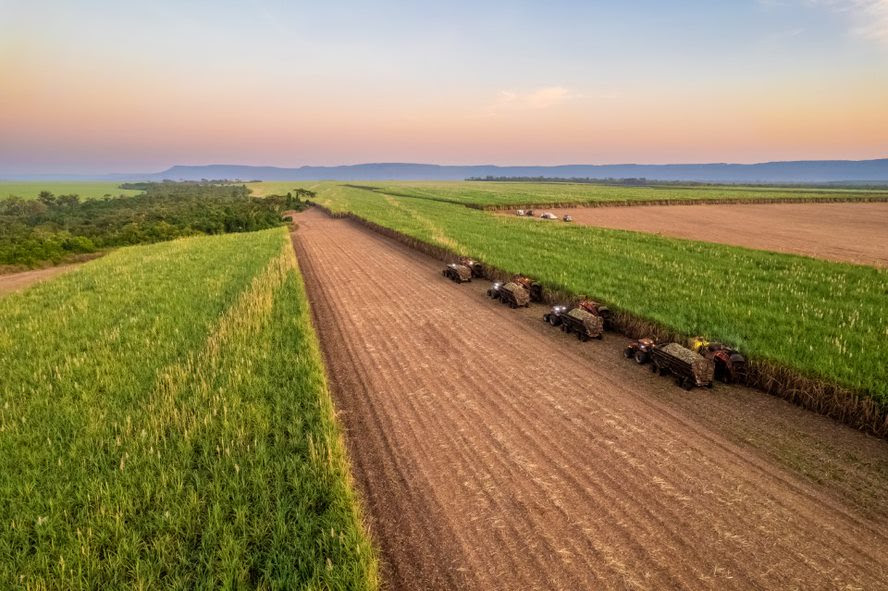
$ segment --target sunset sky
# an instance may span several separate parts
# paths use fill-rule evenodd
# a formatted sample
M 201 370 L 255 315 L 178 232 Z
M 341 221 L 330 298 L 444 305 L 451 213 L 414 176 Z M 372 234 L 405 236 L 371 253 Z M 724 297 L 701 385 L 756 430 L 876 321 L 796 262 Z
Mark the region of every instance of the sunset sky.
M 382 0 L 363 2 L 254 1 L 250 2 L 129 2 L 0 0 L 0 178 L 3 174 L 140 172 L 160 170 L 174 164 L 236 163 L 287 166 L 391 161 L 454 164 L 513 164 L 713 162 L 750 162 L 784 159 L 858 159 L 888 157 L 888 0 L 773 0 L 656 2 L 530 1 L 425 2 Z

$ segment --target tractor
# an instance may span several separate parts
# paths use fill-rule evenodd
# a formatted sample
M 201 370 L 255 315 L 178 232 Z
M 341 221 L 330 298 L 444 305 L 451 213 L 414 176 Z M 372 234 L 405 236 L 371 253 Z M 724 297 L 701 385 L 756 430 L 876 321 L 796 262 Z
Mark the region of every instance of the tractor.
M 442 269 L 442 275 L 447 278 L 448 278 L 457 283 L 471 282 L 472 272 L 470 268 L 464 265 L 451 263 L 447 265 L 443 271 Z
M 656 345 L 655 339 L 650 338 L 643 338 L 630 342 L 624 350 L 624 357 L 634 359 L 636 363 L 640 365 L 649 362 L 651 359 L 651 351 Z
M 747 363 L 743 355 L 736 350 L 719 342 L 709 341 L 702 337 L 693 337 L 689 342 L 690 349 L 713 361 L 715 365 L 715 378 L 725 383 L 745 383 L 747 379 Z
M 555 305 L 543 316 L 543 320 L 554 327 L 560 326 L 563 321 L 563 316 L 567 311 L 567 307 L 562 305 Z

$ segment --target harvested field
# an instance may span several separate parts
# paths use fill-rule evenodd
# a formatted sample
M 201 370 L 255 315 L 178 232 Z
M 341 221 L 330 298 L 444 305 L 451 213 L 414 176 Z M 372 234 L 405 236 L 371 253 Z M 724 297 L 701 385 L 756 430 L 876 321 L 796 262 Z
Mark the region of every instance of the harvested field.
M 393 589 L 773 588 L 883 588 L 888 583 L 888 445 L 751 389 L 721 386 L 689 393 L 620 357 L 625 340 L 610 333 L 603 342 L 581 343 L 543 325 L 541 305 L 517 312 L 488 300 L 483 280 L 459 286 L 440 277 L 441 264 L 345 220 L 333 220 L 314 210 L 298 215 L 299 228 L 294 237 L 356 475 L 384 562 L 384 577 Z
M 805 255 L 830 260 L 888 267 L 888 203 L 835 203 L 807 204 L 650 206 L 603 208 L 575 208 L 551 210 L 559 215 L 570 214 L 576 223 L 608 228 L 631 230 L 773 251 Z

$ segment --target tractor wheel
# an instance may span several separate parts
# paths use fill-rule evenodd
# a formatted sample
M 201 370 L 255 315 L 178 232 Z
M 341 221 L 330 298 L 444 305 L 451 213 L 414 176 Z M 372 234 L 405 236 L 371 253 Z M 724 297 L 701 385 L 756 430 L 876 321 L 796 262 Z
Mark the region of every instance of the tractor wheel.
M 640 350 L 636 350 L 633 357 L 636 363 L 641 365 L 648 361 L 648 354 L 645 352 Z M 627 357 L 629 356 L 627 353 Z
M 688 391 L 692 389 L 693 385 L 692 381 L 688 378 L 678 378 L 678 382 L 679 386 Z
M 512 309 L 516 309 L 518 306 L 516 302 L 512 301 L 509 304 L 510 308 Z
M 603 333 L 599 333 L 595 338 L 598 340 L 603 340 Z
M 589 340 L 589 336 L 585 330 L 581 330 L 577 332 L 578 338 L 580 341 L 585 342 Z
M 659 370 L 659 368 L 655 362 L 651 364 L 650 369 L 652 373 L 657 373 Z

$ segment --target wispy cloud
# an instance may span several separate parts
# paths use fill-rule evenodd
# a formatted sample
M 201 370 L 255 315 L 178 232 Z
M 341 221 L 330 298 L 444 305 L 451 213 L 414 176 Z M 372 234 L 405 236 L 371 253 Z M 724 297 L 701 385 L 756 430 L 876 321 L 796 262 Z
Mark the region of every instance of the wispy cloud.
M 888 0 L 808 0 L 813 4 L 827 7 L 846 16 L 851 23 L 852 33 L 860 37 L 888 45 Z
M 560 86 L 551 86 L 539 88 L 535 90 L 527 92 L 501 91 L 496 102 L 496 106 L 501 107 L 507 107 L 521 109 L 546 109 L 563 103 L 573 95 L 567 88 Z

